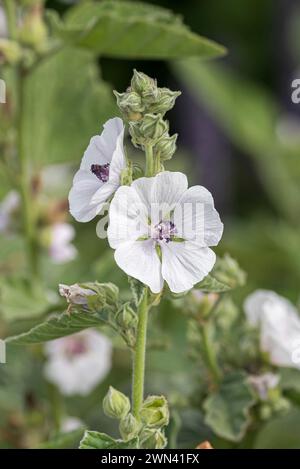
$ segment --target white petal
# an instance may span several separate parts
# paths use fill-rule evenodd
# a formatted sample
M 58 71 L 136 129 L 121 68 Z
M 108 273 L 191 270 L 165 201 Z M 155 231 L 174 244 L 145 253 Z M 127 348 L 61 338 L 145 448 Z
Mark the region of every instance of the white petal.
M 122 171 L 126 166 L 126 161 L 124 149 L 123 145 L 124 133 L 124 126 L 123 128 L 117 139 L 116 146 L 116 147 L 112 156 L 111 162 L 109 170 L 109 181 L 117 185 L 121 184 L 120 183 L 120 176 Z
M 167 243 L 161 243 L 162 253 L 162 275 L 164 279 L 168 284 L 171 291 L 175 293 L 180 293 L 191 289 L 194 285 L 202 280 L 212 269 L 216 260 L 216 255 L 212 250 L 206 247 L 202 248 L 196 244 L 188 241 L 182 242 L 171 242 Z
M 104 124 L 104 128 L 102 134 L 92 138 L 89 145 L 84 154 L 81 164 L 81 169 L 90 170 L 91 164 L 98 164 L 102 165 L 111 162 L 113 154 L 116 148 L 117 141 L 120 134 L 124 133 L 124 126 L 122 120 L 119 118 L 114 118 L 109 120 Z
M 69 194 L 69 202 L 70 212 L 75 219 L 80 222 L 87 222 L 93 219 L 101 210 L 102 206 L 97 203 L 92 205 L 91 202 L 93 196 L 99 187 L 99 185 L 88 184 L 79 186 L 75 185 L 72 188 Z
M 269 290 L 264 290 L 260 289 L 255 291 L 247 297 L 244 303 L 244 308 L 248 321 L 251 325 L 255 326 L 259 325 L 262 321 L 265 315 L 269 316 L 276 313 L 278 317 L 281 310 L 284 317 L 289 318 L 297 317 L 297 311 L 295 307 L 286 299 L 274 292 Z
M 134 241 L 147 234 L 149 229 L 148 224 L 148 213 L 138 194 L 132 186 L 122 186 L 117 190 L 113 199 L 110 205 L 109 215 L 108 238 L 109 243 L 112 248 L 117 248 L 118 246 L 126 241 Z
M 216 246 L 219 242 L 222 236 L 223 230 L 223 225 L 220 219 L 218 212 L 215 210 L 213 198 L 210 192 L 202 186 L 193 186 L 184 193 L 178 205 L 175 210 L 174 217 L 175 224 L 178 232 L 178 236 L 184 239 L 195 241 L 202 246 Z
M 258 290 L 247 298 L 244 305 L 245 312 L 248 320 L 252 325 L 260 326 L 260 342 L 262 350 L 269 353 L 271 362 L 275 365 L 280 366 L 286 366 L 300 368 L 299 356 L 300 338 L 300 319 L 296 308 L 286 299 L 271 291 Z M 295 361 L 295 353 L 299 355 Z
M 151 178 L 140 178 L 133 182 L 132 186 L 139 194 L 141 199 L 151 212 L 151 220 L 153 224 L 158 223 L 163 216 L 173 210 L 175 205 L 176 205 L 186 190 L 188 185 L 187 178 L 183 173 L 177 172 L 171 172 L 165 171 Z
M 116 190 L 118 186 L 109 181 L 105 183 L 93 194 L 90 204 L 92 205 L 97 204 L 102 204 L 107 201 Z
M 155 243 L 151 240 L 144 240 L 146 241 L 126 242 L 120 245 L 115 252 L 115 260 L 118 265 L 126 274 L 135 278 L 148 285 L 153 293 L 159 293 L 162 289 L 163 285 L 163 281 L 161 273 L 161 264 L 157 253 L 155 249 Z

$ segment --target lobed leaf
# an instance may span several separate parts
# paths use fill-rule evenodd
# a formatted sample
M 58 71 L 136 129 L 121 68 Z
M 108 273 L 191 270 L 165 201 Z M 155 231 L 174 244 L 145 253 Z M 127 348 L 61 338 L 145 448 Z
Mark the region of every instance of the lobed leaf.
M 71 9 L 67 14 L 63 23 L 52 13 L 50 19 L 53 28 L 57 35 L 73 44 L 89 49 L 98 54 L 106 56 L 123 58 L 166 59 L 172 59 L 190 56 L 199 56 L 205 58 L 216 57 L 225 54 L 225 49 L 216 43 L 194 33 L 182 22 L 181 17 L 163 8 L 143 3 L 127 1 L 119 2 L 106 0 L 99 3 L 85 2 Z
M 250 421 L 249 416 L 249 411 L 255 400 L 250 386 L 247 380 L 247 375 L 243 372 L 236 371 L 226 376 L 218 391 L 212 394 L 204 401 L 205 419 L 205 423 L 220 437 L 233 441 L 240 441 L 245 434 Z
M 94 431 L 86 431 L 80 443 L 79 449 L 138 449 L 138 438 L 134 438 L 126 442 L 122 440 L 116 440 L 109 436 L 105 434 Z

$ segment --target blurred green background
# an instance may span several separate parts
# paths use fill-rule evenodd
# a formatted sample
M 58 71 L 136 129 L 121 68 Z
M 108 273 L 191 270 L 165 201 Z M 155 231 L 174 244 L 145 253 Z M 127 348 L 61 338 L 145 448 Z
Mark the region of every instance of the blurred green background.
M 193 31 L 224 45 L 229 50 L 226 56 L 213 62 L 201 62 L 196 58 L 176 61 L 134 60 L 101 57 L 98 61 L 99 68 L 91 66 L 85 52 L 78 53 L 62 81 L 61 63 L 55 64 L 56 70 L 48 81 L 47 65 L 33 81 L 31 91 L 47 85 L 46 97 L 41 90 L 41 98 L 53 111 L 51 123 L 37 108 L 40 104 L 29 98 L 28 124 L 38 129 L 36 138 L 28 143 L 28 151 L 35 157 L 34 164 L 42 173 L 44 201 L 49 213 L 51 203 L 65 200 L 89 137 L 98 131 L 100 122 L 117 112 L 113 101 L 101 109 L 102 86 L 96 87 L 92 77 L 98 74 L 115 89 L 122 92 L 129 85 L 133 67 L 158 79 L 159 85 L 182 90 L 182 95 L 168 116 L 172 133 L 179 132 L 177 153 L 166 169 L 177 169 L 188 174 L 190 184 L 203 184 L 213 193 L 216 206 L 225 225 L 224 237 L 218 248 L 218 254 L 230 253 L 248 274 L 248 284 L 235 294 L 241 315 L 241 303 L 246 294 L 256 288 L 272 289 L 298 303 L 300 276 L 300 106 L 291 102 L 292 82 L 299 74 L 300 6 L 298 0 L 229 0 L 222 2 L 215 0 L 157 0 L 150 3 L 166 7 L 181 15 Z M 173 303 L 167 300 L 153 314 L 149 341 L 154 340 L 157 344 L 148 356 L 146 385 L 149 393 L 165 393 L 180 411 L 183 425 L 178 439 L 180 447 L 194 447 L 201 441 L 208 439 L 219 448 L 235 445 L 218 437 L 204 424 L 195 393 L 201 374 L 187 353 L 187 320 Z M 35 347 L 24 353 L 18 347 L 7 350 L 9 366 L 0 368 L 0 447 L 30 447 L 41 443 L 40 434 L 49 435 L 56 407 L 56 390 L 42 378 L 42 347 Z M 95 237 L 96 222 L 79 224 L 69 219 L 76 229 L 75 245 L 79 253 L 75 260 L 61 265 L 53 265 L 45 252 L 42 258 L 42 271 L 49 290 L 56 290 L 58 282 L 69 284 L 80 281 L 93 280 L 116 282 L 127 295 L 127 278 L 115 265 L 107 243 Z M 1 335 L 16 334 L 34 324 L 44 306 L 44 298 L 38 303 L 39 293 L 34 291 L 32 299 L 21 295 L 22 287 L 7 279 L 15 269 L 24 270 L 24 241 L 17 235 L 9 239 L 1 235 L 0 254 L 0 272 L 3 278 L 1 311 L 4 319 L 0 325 Z M 130 389 L 130 355 L 116 342 L 113 370 L 87 399 L 76 397 L 63 400 L 64 414 L 77 416 L 94 429 L 116 433 L 116 425 L 101 414 L 101 399 L 110 383 L 128 393 Z M 299 409 L 281 417 L 276 417 L 240 443 L 241 447 L 300 447 L 298 439 L 300 424 Z M 71 7 L 71 2 L 49 0 L 45 5 L 63 14 Z M 62 161 L 68 165 L 54 166 L 62 178 L 62 183 L 42 168 L 42 160 L 60 165 Z M 191 393 L 196 403 L 194 409 L 185 409 L 184 400 Z M 58 94 L 51 94 L 54 80 L 65 83 Z M 25 312 L 32 309 L 32 301 L 37 305 L 36 317 L 29 319 Z M 69 146 L 58 139 L 62 128 L 69 138 Z M 9 186 L 7 180 L 3 180 L 0 192 L 4 196 Z M 68 108 L 69 120 L 64 120 L 63 108 Z M 78 433 L 71 442 L 62 444 L 72 446 L 78 439 Z M 25 316 L 19 316 L 20 304 Z M 282 441 L 282 427 L 287 434 Z M 54 299 L 55 310 L 59 301 Z M 51 130 L 44 128 L 45 121 Z

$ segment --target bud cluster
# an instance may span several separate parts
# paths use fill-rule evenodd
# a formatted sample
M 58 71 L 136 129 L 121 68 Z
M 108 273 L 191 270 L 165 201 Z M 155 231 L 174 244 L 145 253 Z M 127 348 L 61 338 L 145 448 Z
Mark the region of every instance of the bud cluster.
M 135 70 L 131 81 L 131 85 L 125 93 L 114 92 L 116 96 L 118 106 L 122 114 L 129 124 L 129 131 L 134 145 L 145 150 L 146 146 L 151 146 L 153 150 L 153 154 L 158 162 L 171 159 L 176 149 L 176 144 L 177 134 L 169 136 L 169 123 L 163 119 L 165 113 L 173 107 L 176 99 L 181 93 L 172 91 L 167 88 L 159 88 L 156 81 L 145 74 Z M 160 170 L 159 163 L 156 168 L 156 172 Z
M 103 401 L 103 407 L 104 413 L 108 416 L 119 420 L 119 430 L 123 440 L 127 441 L 138 436 L 139 442 L 139 447 L 146 449 L 161 449 L 165 447 L 167 442 L 163 429 L 169 422 L 169 413 L 168 404 L 164 396 L 150 396 L 143 402 L 138 419 L 131 412 L 131 406 L 128 397 L 111 386 Z

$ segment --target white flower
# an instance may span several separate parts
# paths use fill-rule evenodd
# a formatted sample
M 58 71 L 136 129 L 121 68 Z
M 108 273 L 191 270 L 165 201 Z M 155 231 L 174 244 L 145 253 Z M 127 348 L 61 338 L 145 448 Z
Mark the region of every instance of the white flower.
M 299 356 L 300 338 L 300 318 L 297 310 L 294 305 L 284 298 L 271 291 L 263 290 L 258 290 L 247 297 L 244 306 L 245 312 L 248 320 L 252 325 L 260 327 L 260 344 L 261 350 L 269 354 L 271 363 L 278 366 L 282 366 L 300 368 Z
M 66 298 L 67 302 L 71 304 L 86 305 L 88 304 L 87 300 L 87 296 L 92 296 L 97 294 L 93 291 L 93 290 L 85 288 L 80 287 L 78 284 L 75 284 L 70 286 L 63 284 L 59 284 L 59 291 L 60 295 Z
M 49 255 L 54 263 L 59 264 L 65 263 L 75 259 L 77 255 L 77 250 L 71 243 L 75 236 L 75 231 L 73 227 L 69 224 L 65 223 L 57 223 L 51 226 L 50 237 Z
M 178 172 L 163 172 L 151 178 L 140 178 L 133 182 L 131 186 L 123 186 L 118 189 L 110 206 L 108 236 L 110 246 L 115 249 L 115 259 L 119 267 L 129 275 L 149 286 L 153 293 L 159 293 L 162 289 L 164 280 L 167 282 L 171 291 L 177 293 L 189 290 L 206 276 L 214 266 L 216 258 L 215 253 L 208 247 L 217 245 L 222 235 L 223 225 L 215 208 L 212 196 L 208 190 L 201 186 L 195 186 L 188 189 L 188 183 L 185 175 Z
M 107 121 L 101 135 L 94 136 L 84 154 L 79 170 L 75 175 L 72 188 L 69 195 L 70 212 L 77 221 L 83 222 L 87 222 L 93 219 L 102 209 L 105 203 L 120 185 L 120 176 L 122 171 L 126 166 L 126 160 L 123 147 L 124 127 L 122 120 L 118 117 Z
M 67 395 L 77 394 L 84 395 L 88 395 L 98 383 L 105 378 L 111 367 L 112 346 L 110 340 L 105 336 L 93 330 L 87 330 L 77 334 L 52 341 L 46 344 L 45 349 L 48 359 L 44 369 L 46 378 L 51 382 L 57 385 L 62 394 Z
M 19 193 L 13 190 L 12 189 L 5 197 L 0 204 L 0 233 L 5 232 L 9 229 L 12 215 L 14 211 L 18 209 L 20 205 L 20 198 Z
M 84 427 L 84 425 L 83 421 L 76 417 L 71 416 L 67 416 L 62 419 L 60 431 L 63 433 L 66 433 L 74 431 L 80 428 Z
M 259 396 L 261 400 L 265 401 L 268 397 L 269 390 L 271 390 L 277 387 L 280 380 L 280 376 L 273 373 L 265 373 L 261 375 L 250 375 L 249 377 L 249 381 L 252 386 Z

